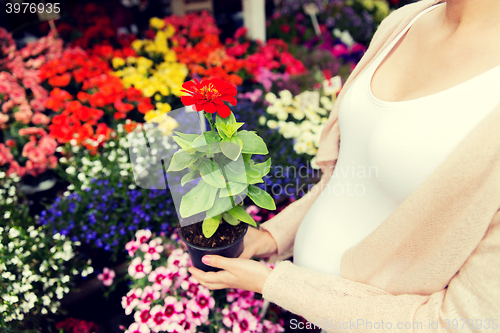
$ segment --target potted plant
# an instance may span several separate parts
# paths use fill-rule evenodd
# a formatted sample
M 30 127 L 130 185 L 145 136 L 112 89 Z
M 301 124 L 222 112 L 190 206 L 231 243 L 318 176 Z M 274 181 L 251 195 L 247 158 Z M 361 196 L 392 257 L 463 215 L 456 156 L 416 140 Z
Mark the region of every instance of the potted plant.
M 257 206 L 271 210 L 276 209 L 274 201 L 270 195 L 255 184 L 263 183 L 263 177 L 269 173 L 271 164 L 270 159 L 262 163 L 256 163 L 251 159 L 254 154 L 265 155 L 269 153 L 265 141 L 253 131 L 239 130 L 244 123 L 237 122 L 231 110 L 224 102 L 228 102 L 234 106 L 238 103 L 235 98 L 237 91 L 235 87 L 220 78 L 199 81 L 188 81 L 182 85 L 188 95 L 181 98 L 184 105 L 193 107 L 194 111 L 203 112 L 211 129 L 200 134 L 190 134 L 175 132 L 174 139 L 180 148 L 172 157 L 167 172 L 177 174 L 182 171 L 181 183 L 183 187 L 189 184 L 193 186 L 194 181 L 198 179 L 198 184 L 182 195 L 178 211 L 180 222 L 179 235 L 188 248 L 194 266 L 205 271 L 216 271 L 220 269 L 203 264 L 200 259 L 206 254 L 214 254 L 234 258 L 239 256 L 243 250 L 243 239 L 249 225 L 258 227 L 257 222 L 242 208 L 243 200 L 247 195 Z

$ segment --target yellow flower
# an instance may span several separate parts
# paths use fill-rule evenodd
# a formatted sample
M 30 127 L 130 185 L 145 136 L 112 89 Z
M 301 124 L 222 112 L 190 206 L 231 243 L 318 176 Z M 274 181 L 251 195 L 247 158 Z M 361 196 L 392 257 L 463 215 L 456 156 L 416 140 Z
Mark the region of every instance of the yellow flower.
M 151 18 L 149 23 L 152 28 L 158 29 L 158 30 L 163 28 L 165 25 L 165 21 L 162 19 L 156 17 L 152 17 L 154 18 Z
M 159 125 L 159 129 L 161 130 L 163 134 L 170 136 L 173 134 L 173 130 L 178 127 L 178 122 L 173 118 L 167 115 L 165 115 L 159 118 L 163 120 Z
M 161 84 L 160 86 L 159 84 L 158 91 L 164 96 L 168 96 L 170 92 L 170 91 L 167 85 L 163 84 Z
M 171 104 L 165 103 L 156 103 L 156 107 L 157 109 L 161 114 L 170 112 L 172 109 L 170 105 Z
M 167 38 L 171 38 L 175 33 L 175 29 L 173 25 L 170 24 L 169 23 L 164 31 Z
M 168 50 L 165 55 L 164 58 L 165 61 L 168 62 L 177 62 L 177 59 L 175 51 L 171 50 Z
M 161 113 L 157 110 L 152 110 L 150 111 L 149 111 L 145 114 L 144 119 L 146 122 L 151 120 L 161 115 Z
M 112 67 L 116 69 L 125 65 L 125 60 L 122 58 L 118 57 L 114 57 L 112 60 Z
M 131 44 L 131 47 L 137 52 L 139 52 L 141 49 L 143 45 L 143 41 L 139 39 L 134 40 Z
M 135 64 L 137 59 L 134 57 L 130 56 L 125 60 L 127 60 L 127 64 L 132 65 L 130 64 Z
M 157 91 L 156 88 L 152 85 L 150 84 L 142 88 L 142 91 L 145 97 L 149 97 L 153 96 L 156 92 Z
M 160 101 L 162 98 L 163 97 L 159 94 L 155 94 L 154 97 L 156 101 Z

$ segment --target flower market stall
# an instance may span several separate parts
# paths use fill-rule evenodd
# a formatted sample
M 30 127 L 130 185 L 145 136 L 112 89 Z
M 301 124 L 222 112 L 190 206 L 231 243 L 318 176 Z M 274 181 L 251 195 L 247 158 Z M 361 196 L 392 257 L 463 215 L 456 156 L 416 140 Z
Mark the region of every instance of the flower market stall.
M 252 165 L 263 165 L 271 157 L 272 165 L 251 188 L 268 194 L 273 206 L 260 206 L 249 197 L 241 200 L 242 210 L 256 223 L 268 220 L 306 192 L 321 176 L 315 160 L 321 131 L 343 82 L 362 56 L 377 26 L 398 3 L 379 0 L 326 1 L 285 0 L 276 2 L 273 12 L 266 14 L 266 42 L 250 39 L 244 26 L 235 29 L 231 38 L 222 40 L 216 17 L 208 11 L 149 18 L 149 26 L 134 33 L 124 33 L 115 19 L 118 7 L 102 6 L 98 1 L 82 3 L 56 20 L 35 27 L 39 37 L 26 41 L 0 26 L 0 332 L 193 332 L 293 332 L 287 323 L 291 314 L 264 300 L 261 295 L 241 290 L 210 290 L 198 283 L 186 270 L 192 263 L 185 244 L 180 239 L 175 201 L 169 187 L 153 189 L 138 186 L 130 151 L 135 144 L 130 133 L 154 128 L 170 141 L 179 127 L 179 121 L 168 114 L 184 107 L 185 83 L 218 78 L 236 89 L 231 110 L 241 128 L 225 127 L 221 140 L 229 140 L 239 132 L 256 133 L 267 146 L 266 153 L 253 155 Z

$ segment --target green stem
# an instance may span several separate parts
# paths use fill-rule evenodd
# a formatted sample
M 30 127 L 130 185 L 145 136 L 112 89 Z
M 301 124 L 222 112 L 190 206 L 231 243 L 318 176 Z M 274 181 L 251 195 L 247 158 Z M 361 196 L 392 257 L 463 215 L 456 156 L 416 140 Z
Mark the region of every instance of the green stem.
M 213 120 L 213 115 L 209 113 L 205 112 L 204 111 L 205 117 L 208 120 L 211 130 L 212 131 L 216 132 L 215 131 L 215 122 Z

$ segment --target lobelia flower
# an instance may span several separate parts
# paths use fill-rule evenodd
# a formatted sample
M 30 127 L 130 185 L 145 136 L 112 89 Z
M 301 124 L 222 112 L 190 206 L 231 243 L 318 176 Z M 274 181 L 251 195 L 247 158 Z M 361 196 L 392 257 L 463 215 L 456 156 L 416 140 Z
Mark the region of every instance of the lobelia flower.
M 182 96 L 181 99 L 182 103 L 187 106 L 194 105 L 193 108 L 197 111 L 204 111 L 211 114 L 217 112 L 223 119 L 230 115 L 231 111 L 228 106 L 224 104 L 225 100 L 234 106 L 238 103 L 235 97 L 238 91 L 234 86 L 218 78 L 212 78 L 214 79 L 203 80 L 201 83 L 195 79 L 187 82 L 181 86 L 186 90 L 181 90 L 182 92 L 190 94 L 187 96 Z
M 143 243 L 140 248 L 144 253 L 145 253 L 144 258 L 151 261 L 160 259 L 160 253 L 162 253 L 164 249 L 165 248 L 156 241 L 157 240 L 152 240 L 149 244 Z
M 103 273 L 99 274 L 98 274 L 97 278 L 102 281 L 105 286 L 109 286 L 112 285 L 115 274 L 114 270 L 113 270 L 106 267 L 103 269 Z
M 139 279 L 144 277 L 148 274 L 149 274 L 152 268 L 150 261 L 146 260 L 142 261 L 142 259 L 140 258 L 135 258 L 130 265 L 128 269 L 129 274 L 135 279 Z

